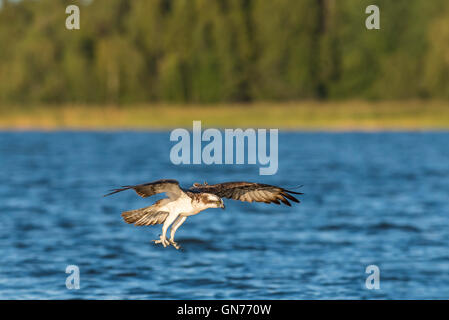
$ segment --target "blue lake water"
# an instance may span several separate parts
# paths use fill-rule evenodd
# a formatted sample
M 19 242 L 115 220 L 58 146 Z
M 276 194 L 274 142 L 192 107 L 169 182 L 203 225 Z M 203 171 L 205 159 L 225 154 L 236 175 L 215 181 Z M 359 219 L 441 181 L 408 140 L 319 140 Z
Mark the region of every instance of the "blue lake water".
M 240 165 L 172 165 L 169 159 L 170 147 L 169 132 L 111 132 L 85 133 L 81 132 L 25 133 L 2 132 L 0 136 L 0 299 L 326 299 L 449 299 L 449 133 L 281 133 L 279 137 L 279 170 L 275 176 L 258 176 L 258 166 Z M 125 224 L 120 218 L 120 212 L 150 205 L 153 199 L 141 199 L 132 191 L 105 198 L 101 196 L 109 189 L 126 184 L 136 184 L 162 178 L 175 178 L 188 187 L 194 182 L 216 183 L 225 181 L 246 180 L 288 186 L 303 184 L 302 203 L 287 207 L 273 205 L 244 203 L 228 200 L 226 210 L 210 209 L 188 219 L 176 234 L 181 250 L 153 245 L 150 240 L 158 238 L 162 226 L 138 227 Z M 65 286 L 67 265 L 78 265 L 80 272 L 80 290 L 68 290 Z M 365 286 L 368 265 L 378 265 L 380 272 L 380 290 L 368 290 Z

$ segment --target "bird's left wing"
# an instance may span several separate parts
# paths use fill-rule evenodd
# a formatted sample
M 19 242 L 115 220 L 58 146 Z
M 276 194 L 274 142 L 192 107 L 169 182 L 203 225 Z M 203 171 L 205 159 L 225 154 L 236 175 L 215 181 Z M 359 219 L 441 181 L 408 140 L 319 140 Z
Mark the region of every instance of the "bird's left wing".
M 252 202 L 254 201 L 259 202 L 280 204 L 280 201 L 286 205 L 291 206 L 289 200 L 299 203 L 300 201 L 290 194 L 302 195 L 302 193 L 289 190 L 272 185 L 248 182 L 227 182 L 225 183 L 210 185 L 195 185 L 188 190 L 195 192 L 202 192 L 211 193 L 221 197 L 242 201 Z
M 144 198 L 160 193 L 166 193 L 169 198 L 175 199 L 181 196 L 183 192 L 179 185 L 179 183 L 177 180 L 169 179 L 162 180 L 158 180 L 153 182 L 137 185 L 131 186 L 124 186 L 119 189 L 114 189 L 111 193 L 104 195 L 107 196 L 123 191 L 127 190 L 132 189 L 140 196 Z

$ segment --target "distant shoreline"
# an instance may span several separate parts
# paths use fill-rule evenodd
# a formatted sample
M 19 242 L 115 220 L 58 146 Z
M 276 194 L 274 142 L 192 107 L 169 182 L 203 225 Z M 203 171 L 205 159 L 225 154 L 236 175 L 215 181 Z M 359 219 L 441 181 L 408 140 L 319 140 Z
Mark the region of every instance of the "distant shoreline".
M 202 105 L 183 105 L 155 104 L 123 106 L 99 105 L 25 106 L 0 106 L 0 131 L 54 131 L 58 130 L 79 131 L 115 131 L 119 130 L 154 131 L 168 130 L 179 127 L 191 129 L 193 120 L 201 120 L 204 127 L 229 128 L 277 128 L 287 131 L 333 131 L 337 132 L 350 131 L 374 132 L 379 131 L 449 131 L 449 101 L 391 101 L 373 102 L 349 101 L 329 102 L 305 101 L 298 102 Z

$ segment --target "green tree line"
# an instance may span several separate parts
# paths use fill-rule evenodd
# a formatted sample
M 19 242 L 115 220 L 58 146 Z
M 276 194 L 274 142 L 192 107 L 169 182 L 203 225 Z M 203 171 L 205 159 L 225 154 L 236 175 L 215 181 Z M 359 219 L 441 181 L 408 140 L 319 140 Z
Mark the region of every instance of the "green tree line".
M 119 104 L 157 102 L 200 103 L 249 101 L 277 101 L 311 99 L 394 99 L 427 98 L 449 99 L 449 2 L 445 0 L 204 0 L 103 0 L 77 1 L 55 0 L 0 0 L 0 103 L 115 103 Z M 367 30 L 365 26 L 365 7 L 375 3 L 380 9 L 380 30 Z M 67 30 L 65 7 L 71 4 L 80 5 L 80 30 Z

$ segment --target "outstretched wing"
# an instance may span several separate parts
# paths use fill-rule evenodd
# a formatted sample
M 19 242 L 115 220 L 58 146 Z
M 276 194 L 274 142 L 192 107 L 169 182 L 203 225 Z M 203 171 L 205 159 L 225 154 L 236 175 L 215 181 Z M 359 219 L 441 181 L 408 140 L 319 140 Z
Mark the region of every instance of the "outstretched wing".
M 179 182 L 175 180 L 171 179 L 167 179 L 163 180 L 159 180 L 152 182 L 138 185 L 130 186 L 123 186 L 122 188 L 111 190 L 112 192 L 104 196 L 108 196 L 126 190 L 133 189 L 140 196 L 144 198 L 157 194 L 162 193 L 166 193 L 169 198 L 175 199 L 181 196 L 183 192 L 179 186 Z
M 194 192 L 202 192 L 211 193 L 221 197 L 237 200 L 251 202 L 255 201 L 259 202 L 280 204 L 280 201 L 286 205 L 291 206 L 289 200 L 299 203 L 300 201 L 290 194 L 302 195 L 303 193 L 291 191 L 280 187 L 265 184 L 246 182 L 228 182 L 214 185 L 196 185 L 189 189 Z

